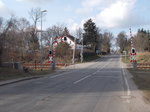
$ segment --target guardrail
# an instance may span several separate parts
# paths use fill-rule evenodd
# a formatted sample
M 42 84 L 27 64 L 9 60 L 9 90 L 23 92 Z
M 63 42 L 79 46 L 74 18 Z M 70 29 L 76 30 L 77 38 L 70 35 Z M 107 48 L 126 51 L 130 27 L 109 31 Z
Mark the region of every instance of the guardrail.
M 41 64 L 37 63 L 35 64 L 31 63 L 29 64 L 23 64 L 23 69 L 27 69 L 36 70 L 50 70 L 51 68 L 51 64 L 47 63 L 45 64 Z M 59 63 L 55 65 L 57 66 L 55 67 L 58 67 L 67 66 L 71 64 Z
M 150 63 L 137 63 L 137 64 L 136 68 L 139 69 L 150 69 Z

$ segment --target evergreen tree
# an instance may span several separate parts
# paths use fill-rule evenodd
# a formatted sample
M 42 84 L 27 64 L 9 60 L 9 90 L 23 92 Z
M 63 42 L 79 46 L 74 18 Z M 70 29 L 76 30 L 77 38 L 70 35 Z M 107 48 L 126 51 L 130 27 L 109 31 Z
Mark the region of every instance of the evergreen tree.
M 89 19 L 85 24 L 84 22 L 84 31 L 83 35 L 84 45 L 86 45 L 90 46 L 91 49 L 95 50 L 96 43 L 97 41 L 98 33 L 96 25 L 92 20 L 93 19 Z

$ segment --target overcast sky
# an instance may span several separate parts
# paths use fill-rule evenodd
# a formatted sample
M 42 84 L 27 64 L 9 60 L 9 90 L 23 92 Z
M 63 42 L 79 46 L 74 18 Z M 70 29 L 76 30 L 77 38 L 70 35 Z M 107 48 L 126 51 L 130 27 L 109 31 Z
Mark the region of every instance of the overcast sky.
M 0 16 L 4 17 L 5 18 L 9 18 L 11 14 L 13 14 L 17 17 L 24 17 L 30 20 L 28 12 L 32 8 L 40 7 L 43 10 L 47 9 L 47 14 L 44 19 L 45 19 L 43 25 L 45 29 L 49 27 L 58 23 L 62 23 L 66 24 L 71 32 L 75 30 L 78 27 L 82 27 L 84 22 L 91 17 L 95 23 L 102 29 L 107 29 L 112 32 L 116 35 L 119 32 L 123 30 L 127 32 L 128 34 L 130 25 L 134 31 L 132 32 L 136 32 L 138 28 L 141 28 L 150 29 L 150 0 L 0 0 Z

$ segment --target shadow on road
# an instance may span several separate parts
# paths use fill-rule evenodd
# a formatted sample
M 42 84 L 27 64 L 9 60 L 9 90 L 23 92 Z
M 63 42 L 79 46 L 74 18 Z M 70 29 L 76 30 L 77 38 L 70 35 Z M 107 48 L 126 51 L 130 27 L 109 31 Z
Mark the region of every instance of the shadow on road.
M 0 87 L 0 95 L 19 95 L 23 94 L 38 95 L 36 96 L 43 94 L 76 94 L 81 93 L 85 94 L 90 93 L 103 93 L 122 92 L 127 89 L 126 88 L 124 83 L 123 76 L 122 68 L 120 67 L 119 60 L 118 56 L 111 56 L 111 60 L 110 61 L 110 56 L 106 56 L 105 58 L 99 60 L 96 65 L 92 65 L 82 69 L 75 68 L 74 70 L 70 70 L 66 72 L 64 73 L 66 74 L 53 78 L 50 77 L 52 76 L 45 77 L 43 78 L 26 81 L 20 82 L 16 84 L 7 85 L 7 86 Z M 150 92 L 150 83 L 149 85 L 150 80 L 150 76 L 149 71 L 134 71 L 130 69 L 127 69 L 133 74 L 133 78 L 136 83 L 140 89 L 146 91 Z M 105 62 L 109 62 L 106 67 L 102 68 L 105 64 Z M 137 90 L 133 90 L 131 87 L 131 91 L 135 91 Z M 77 83 L 73 83 L 77 81 L 80 81 Z M 90 76 L 88 77 L 86 79 L 86 76 Z

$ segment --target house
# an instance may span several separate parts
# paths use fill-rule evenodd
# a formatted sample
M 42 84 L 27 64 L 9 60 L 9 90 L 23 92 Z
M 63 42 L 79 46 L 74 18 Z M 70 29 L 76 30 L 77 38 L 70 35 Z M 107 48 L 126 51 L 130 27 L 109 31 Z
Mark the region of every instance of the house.
M 65 35 L 67 36 L 59 37 L 55 37 L 55 39 L 57 42 L 57 44 L 61 42 L 67 42 L 70 46 L 73 50 L 75 45 L 77 50 L 78 50 L 82 48 L 82 44 L 81 44 L 80 40 L 70 35 Z

